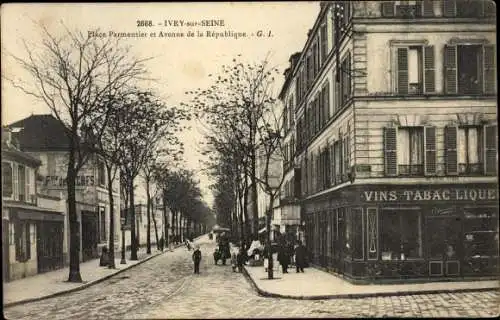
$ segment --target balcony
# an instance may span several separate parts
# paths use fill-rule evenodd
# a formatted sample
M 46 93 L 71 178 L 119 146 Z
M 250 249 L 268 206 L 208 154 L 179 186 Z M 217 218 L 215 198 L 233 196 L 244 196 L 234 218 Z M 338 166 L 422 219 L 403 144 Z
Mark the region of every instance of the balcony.
M 422 164 L 412 164 L 410 165 L 399 165 L 398 168 L 400 177 L 401 176 L 423 176 L 424 174 L 424 165 Z
M 484 168 L 482 163 L 467 164 L 463 163 L 459 163 L 458 165 L 459 175 L 483 175 L 484 171 L 483 168 Z

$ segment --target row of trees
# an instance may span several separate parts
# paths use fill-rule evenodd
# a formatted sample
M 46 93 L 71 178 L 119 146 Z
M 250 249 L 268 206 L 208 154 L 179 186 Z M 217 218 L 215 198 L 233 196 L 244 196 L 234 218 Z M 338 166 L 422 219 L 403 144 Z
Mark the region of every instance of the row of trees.
M 186 93 L 192 96 L 191 106 L 196 112 L 197 117 L 204 126 L 206 141 L 203 152 L 208 156 L 207 165 L 215 181 L 212 187 L 214 195 L 214 208 L 217 213 L 218 222 L 231 227 L 233 235 L 238 235 L 242 240 L 258 239 L 258 209 L 257 204 L 258 188 L 264 191 L 269 200 L 266 215 L 267 229 L 269 238 L 273 206 L 283 183 L 283 174 L 272 165 L 283 159 L 285 150 L 282 137 L 283 111 L 277 103 L 273 86 L 278 70 L 270 65 L 268 59 L 258 63 L 243 63 L 236 57 L 230 65 L 223 65 L 221 74 L 213 78 L 213 83 L 208 89 L 199 89 Z M 247 210 L 249 201 L 252 203 L 251 212 Z M 272 278 L 272 263 L 269 269 L 269 277 Z
M 44 102 L 58 120 L 65 125 L 68 142 L 67 182 L 68 210 L 70 225 L 70 268 L 68 282 L 81 282 L 79 263 L 80 237 L 76 206 L 75 180 L 79 172 L 89 160 L 98 158 L 103 161 L 107 170 L 107 184 L 110 207 L 109 249 L 110 267 L 114 269 L 114 238 L 115 222 L 113 185 L 119 174 L 122 193 L 131 212 L 131 260 L 137 260 L 137 247 L 134 204 L 134 182 L 139 175 L 143 175 L 146 183 L 148 232 L 147 239 L 147 252 L 151 253 L 150 224 L 152 201 L 155 194 L 160 194 L 177 218 L 180 212 L 191 213 L 185 216 L 191 221 L 209 223 L 211 213 L 201 199 L 199 189 L 191 174 L 185 171 L 173 173 L 171 168 L 178 163 L 183 152 L 182 144 L 178 139 L 177 133 L 183 129 L 182 121 L 190 119 L 189 111 L 179 108 L 168 106 L 152 92 L 141 88 L 148 76 L 145 59 L 136 58 L 130 53 L 130 48 L 114 38 L 91 38 L 81 32 L 66 29 L 61 35 L 55 35 L 47 30 L 44 26 L 40 26 L 43 33 L 39 45 L 25 43 L 26 56 L 12 56 L 31 76 L 28 81 L 13 77 L 8 78 L 14 86 Z M 183 198 L 175 198 L 175 188 L 183 185 L 186 189 L 178 192 Z M 165 222 L 167 209 L 164 205 Z M 157 242 L 158 234 L 155 226 Z

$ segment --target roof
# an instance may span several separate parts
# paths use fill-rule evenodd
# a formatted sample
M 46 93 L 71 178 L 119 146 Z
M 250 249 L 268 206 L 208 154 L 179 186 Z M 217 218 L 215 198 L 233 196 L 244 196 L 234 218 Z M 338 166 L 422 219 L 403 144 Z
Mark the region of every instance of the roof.
M 41 161 L 38 159 L 32 156 L 13 147 L 6 144 L 2 144 L 2 160 L 12 160 L 16 161 L 20 163 L 26 164 L 32 167 L 37 167 L 41 165 Z
M 20 147 L 23 151 L 63 151 L 69 149 L 69 140 L 66 134 L 67 130 L 63 123 L 50 114 L 46 114 L 42 115 L 31 115 L 31 116 L 8 125 L 9 128 L 23 128 L 19 131 L 11 134 L 18 140 Z

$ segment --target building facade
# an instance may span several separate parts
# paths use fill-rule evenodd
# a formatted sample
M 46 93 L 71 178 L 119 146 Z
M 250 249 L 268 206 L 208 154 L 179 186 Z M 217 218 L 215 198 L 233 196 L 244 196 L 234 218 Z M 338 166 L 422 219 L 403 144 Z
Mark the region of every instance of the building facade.
M 46 194 L 56 196 L 62 194 L 64 199 L 67 199 L 67 189 L 65 180 L 67 173 L 68 141 L 66 137 L 64 125 L 51 115 L 33 115 L 8 126 L 17 132 L 15 136 L 19 143 L 22 150 L 41 161 L 37 177 L 40 188 L 44 189 Z M 80 223 L 80 259 L 85 261 L 99 257 L 100 251 L 104 246 L 108 246 L 109 238 L 110 207 L 107 189 L 107 177 L 105 163 L 96 156 L 92 156 L 79 172 L 76 181 L 76 197 L 77 219 Z M 113 189 L 115 222 L 114 227 L 115 249 L 118 250 L 120 226 L 120 206 L 119 175 L 114 180 Z M 67 215 L 64 229 L 69 231 L 69 218 Z M 66 232 L 66 240 L 69 244 L 69 232 Z M 69 256 L 65 256 L 65 261 L 69 264 Z
M 356 281 L 393 278 L 449 278 L 498 275 L 498 228 L 496 36 L 496 21 L 494 3 L 490 1 L 447 1 L 337 1 L 321 3 L 321 9 L 302 52 L 292 62 L 281 96 L 293 110 L 295 146 L 294 168 L 284 172 L 300 184 L 301 213 L 302 225 L 312 263 Z
M 67 245 L 64 240 L 65 201 L 60 197 L 53 197 L 41 194 L 37 187 L 36 180 L 37 172 L 41 162 L 34 157 L 19 150 L 18 146 L 12 142 L 10 129 L 2 131 L 2 243 L 3 281 L 9 281 L 64 267 L 64 257 L 67 253 Z

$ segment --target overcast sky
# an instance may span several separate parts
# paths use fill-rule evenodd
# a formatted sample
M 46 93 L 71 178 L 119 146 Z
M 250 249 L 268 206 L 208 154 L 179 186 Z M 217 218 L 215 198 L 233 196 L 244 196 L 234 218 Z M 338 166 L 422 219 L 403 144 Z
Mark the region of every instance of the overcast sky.
M 9 4 L 1 6 L 2 74 L 23 74 L 22 69 L 6 56 L 6 52 L 24 57 L 23 39 L 36 44 L 41 35 L 38 24 L 43 24 L 52 32 L 56 34 L 62 30 L 62 25 L 85 32 L 99 29 L 107 34 L 111 31 L 117 32 L 155 32 L 157 37 L 129 38 L 123 41 L 132 45 L 132 53 L 139 57 L 154 57 L 147 65 L 152 77 L 159 80 L 153 85 L 168 104 L 177 105 L 181 102 L 188 102 L 185 92 L 199 87 L 203 88 L 211 85 L 207 74 L 217 74 L 223 64 L 228 63 L 239 53 L 243 61 L 261 61 L 269 53 L 272 64 L 283 70 L 288 67 L 288 59 L 291 54 L 302 49 L 306 39 L 307 31 L 312 27 L 319 10 L 319 2 L 286 2 L 244 3 L 231 3 L 105 4 Z M 45 114 L 50 112 L 43 103 L 28 96 L 2 79 L 2 125 L 8 124 L 33 114 Z M 182 137 L 186 147 L 185 159 L 189 168 L 200 170 L 198 146 L 201 136 L 194 123 L 193 128 Z M 244 38 L 206 38 L 206 31 L 225 32 L 245 32 L 248 36 Z M 158 37 L 160 32 L 202 32 L 205 37 Z M 197 22 L 201 25 L 201 20 L 223 20 L 224 27 L 186 26 L 186 22 Z M 211 192 L 207 188 L 209 182 L 208 178 L 200 174 L 199 176 L 205 199 L 211 204 L 212 200 Z M 154 26 L 137 27 L 138 20 L 151 20 Z M 164 26 L 165 22 L 174 23 L 173 20 L 183 21 L 183 26 Z M 283 80 L 282 76 L 276 83 L 276 90 L 279 90 Z M 257 31 L 262 31 L 266 37 L 256 37 Z

